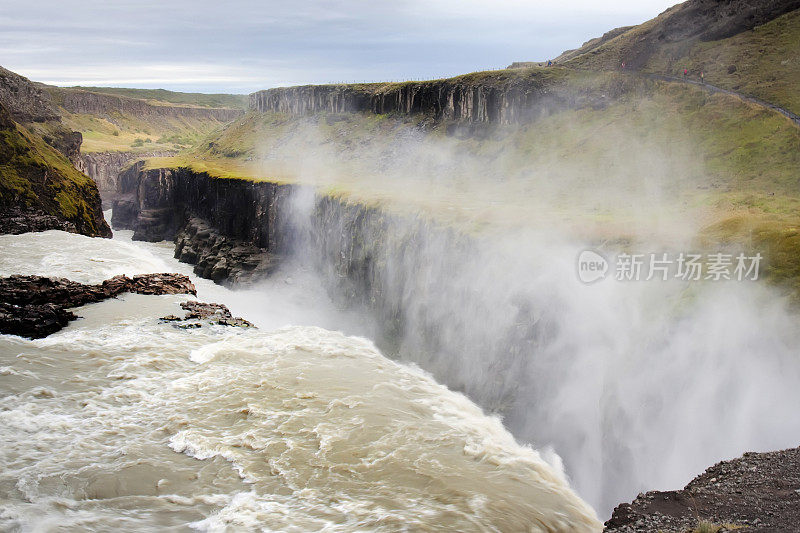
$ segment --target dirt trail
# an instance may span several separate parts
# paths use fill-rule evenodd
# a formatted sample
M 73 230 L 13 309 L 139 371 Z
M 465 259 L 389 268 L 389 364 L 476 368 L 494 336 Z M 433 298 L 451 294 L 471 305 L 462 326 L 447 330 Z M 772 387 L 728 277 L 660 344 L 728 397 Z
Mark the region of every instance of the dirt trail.
M 721 93 L 737 97 L 744 101 L 756 104 L 765 107 L 782 114 L 788 118 L 798 126 L 800 126 L 800 116 L 776 105 L 757 98 L 740 93 L 732 90 L 726 89 L 696 80 L 673 76 L 649 73 L 637 72 L 635 74 L 651 79 L 664 81 L 690 84 L 701 87 L 712 93 Z

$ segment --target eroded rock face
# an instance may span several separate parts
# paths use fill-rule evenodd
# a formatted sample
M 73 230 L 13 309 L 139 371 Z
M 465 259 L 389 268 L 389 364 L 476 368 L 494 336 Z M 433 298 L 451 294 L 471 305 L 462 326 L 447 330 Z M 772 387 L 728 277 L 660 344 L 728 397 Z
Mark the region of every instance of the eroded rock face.
M 118 196 L 113 205 L 112 225 L 118 229 L 133 229 L 135 240 L 156 241 L 175 240 L 175 257 L 183 262 L 196 265 L 195 274 L 219 282 L 243 283 L 255 280 L 268 274 L 272 265 L 270 257 L 279 252 L 291 232 L 282 227 L 281 209 L 289 203 L 285 201 L 290 192 L 290 186 L 235 179 L 221 179 L 183 169 L 161 169 L 143 170 L 141 165 L 136 164 L 119 175 Z
M 471 122 L 508 124 L 523 121 L 548 94 L 541 83 L 525 79 L 525 81 L 512 81 L 502 86 L 467 82 L 461 83 L 453 81 L 409 83 L 386 89 L 371 85 L 365 87 L 346 85 L 308 86 L 273 89 L 252 93 L 250 107 L 260 112 L 275 112 L 296 115 L 308 115 L 322 112 L 331 113 L 371 112 L 376 114 L 395 113 L 409 114 L 413 113 L 432 114 L 437 121 L 442 119 Z
M 33 122 L 59 121 L 59 116 L 50 96 L 46 91 L 26 78 L 4 68 L 0 67 L 0 102 L 8 111 L 15 121 L 24 123 Z
M 116 198 L 118 178 L 123 167 L 133 160 L 140 158 L 168 156 L 175 153 L 170 151 L 153 151 L 144 153 L 122 152 L 104 152 L 80 154 L 77 160 L 76 167 L 94 180 L 98 187 L 104 206 L 111 207 Z
M 199 276 L 219 282 L 244 283 L 262 278 L 268 275 L 273 267 L 267 250 L 247 242 L 226 237 L 198 217 L 191 217 L 184 224 L 175 236 L 175 257 L 182 262 L 195 265 L 194 272 Z
M 97 285 L 88 285 L 61 278 L 50 278 L 38 276 L 13 276 L 0 279 L 0 333 L 33 338 L 45 337 L 61 329 L 77 316 L 68 309 L 111 298 L 126 292 L 155 295 L 164 294 L 189 294 L 196 295 L 196 289 L 186 275 L 166 273 L 141 275 L 130 278 L 123 275 L 114 277 Z
M 633 533 L 659 531 L 692 531 L 702 520 L 718 525 L 738 526 L 737 531 L 797 531 L 800 523 L 800 448 L 786 450 L 764 453 L 747 453 L 736 459 L 718 463 L 690 482 L 684 489 L 676 491 L 654 491 L 639 495 L 633 502 L 622 504 L 616 507 L 611 518 L 606 524 L 606 531 Z

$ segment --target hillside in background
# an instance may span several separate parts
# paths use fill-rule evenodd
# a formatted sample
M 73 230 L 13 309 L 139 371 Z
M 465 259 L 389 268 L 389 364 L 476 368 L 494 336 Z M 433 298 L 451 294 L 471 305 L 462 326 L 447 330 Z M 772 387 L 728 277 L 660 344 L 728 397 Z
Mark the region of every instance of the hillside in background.
M 58 108 L 58 112 L 66 126 L 80 132 L 84 137 L 83 153 L 106 152 L 127 152 L 178 151 L 193 145 L 205 136 L 234 118 L 242 112 L 242 97 L 231 95 L 224 98 L 217 95 L 203 95 L 154 90 L 120 89 L 108 89 L 94 90 L 71 88 L 45 87 Z M 227 106 L 213 107 L 211 103 L 231 104 Z M 163 98 L 154 101 L 155 96 Z
M 565 52 L 555 62 L 574 68 L 597 70 L 620 70 L 624 62 L 627 69 L 649 73 L 682 77 L 686 68 L 690 79 L 697 80 L 703 72 L 707 83 L 759 98 L 800 114 L 800 29 L 800 0 L 757 2 L 734 1 L 722 3 L 710 0 L 691 0 L 669 9 L 657 17 L 638 26 L 613 30 L 601 38 L 590 40 L 578 49 Z
M 105 94 L 143 100 L 152 105 L 178 105 L 192 107 L 246 109 L 248 98 L 245 94 L 217 94 L 176 92 L 163 89 L 150 89 L 103 87 L 92 87 L 76 86 L 63 89 L 67 90 L 71 89 L 88 92 Z

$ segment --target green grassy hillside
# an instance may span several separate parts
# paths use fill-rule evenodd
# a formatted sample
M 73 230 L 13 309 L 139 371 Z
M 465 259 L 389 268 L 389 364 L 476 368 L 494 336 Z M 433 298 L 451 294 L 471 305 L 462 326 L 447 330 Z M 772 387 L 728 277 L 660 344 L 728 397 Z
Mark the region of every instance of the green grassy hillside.
M 246 106 L 247 97 L 243 95 L 223 95 L 192 93 L 183 93 L 161 90 L 109 88 L 64 88 L 43 86 L 53 100 L 64 126 L 83 134 L 82 152 L 131 152 L 178 151 L 188 148 L 226 123 Z
M 83 136 L 81 151 L 85 153 L 118 151 L 129 152 L 174 151 L 185 149 L 194 145 L 211 133 L 222 127 L 226 123 L 209 118 L 197 118 L 158 116 L 141 117 L 120 111 L 102 115 L 71 113 L 62 109 L 62 121 L 65 126 L 73 130 L 81 132 Z
M 561 58 L 561 63 L 574 68 L 597 70 L 619 70 L 623 61 L 633 69 L 650 73 L 681 76 L 684 69 L 688 69 L 690 78 L 697 80 L 703 72 L 706 82 L 770 102 L 800 115 L 800 39 L 800 9 L 796 9 L 764 23 L 722 39 L 705 40 L 697 36 L 686 39 L 663 38 L 671 32 L 669 22 L 683 6 L 676 6 L 658 17 L 620 33 L 611 39 L 603 41 L 595 40 L 574 51 L 566 52 Z
M 110 236 L 110 231 L 100 210 L 100 199 L 96 184 L 89 177 L 78 171 L 66 157 L 49 145 L 40 137 L 12 120 L 0 105 L 0 216 L 5 215 L 9 210 L 42 212 L 73 224 L 79 233 L 94 236 Z
M 683 68 L 688 68 L 694 78 L 703 72 L 708 83 L 756 97 L 783 107 L 800 115 L 800 10 L 796 10 L 768 23 L 724 40 L 696 43 L 682 57 L 674 58 L 661 55 L 653 58 L 644 69 L 649 72 L 664 72 L 678 75 Z

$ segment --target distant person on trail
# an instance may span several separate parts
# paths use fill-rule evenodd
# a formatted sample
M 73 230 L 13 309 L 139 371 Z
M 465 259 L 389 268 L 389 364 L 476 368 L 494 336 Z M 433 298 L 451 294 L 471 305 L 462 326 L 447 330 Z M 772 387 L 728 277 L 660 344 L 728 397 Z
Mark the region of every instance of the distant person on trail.
M 622 62 L 621 65 L 621 67 L 624 71 L 625 67 L 625 62 Z
M 547 66 L 551 66 L 552 65 L 552 61 L 550 60 L 548 60 L 547 65 Z
M 684 79 L 686 77 L 688 73 L 688 69 L 684 69 L 683 71 L 683 75 Z
M 701 83 L 704 83 L 704 72 L 701 71 L 700 75 L 701 81 Z

